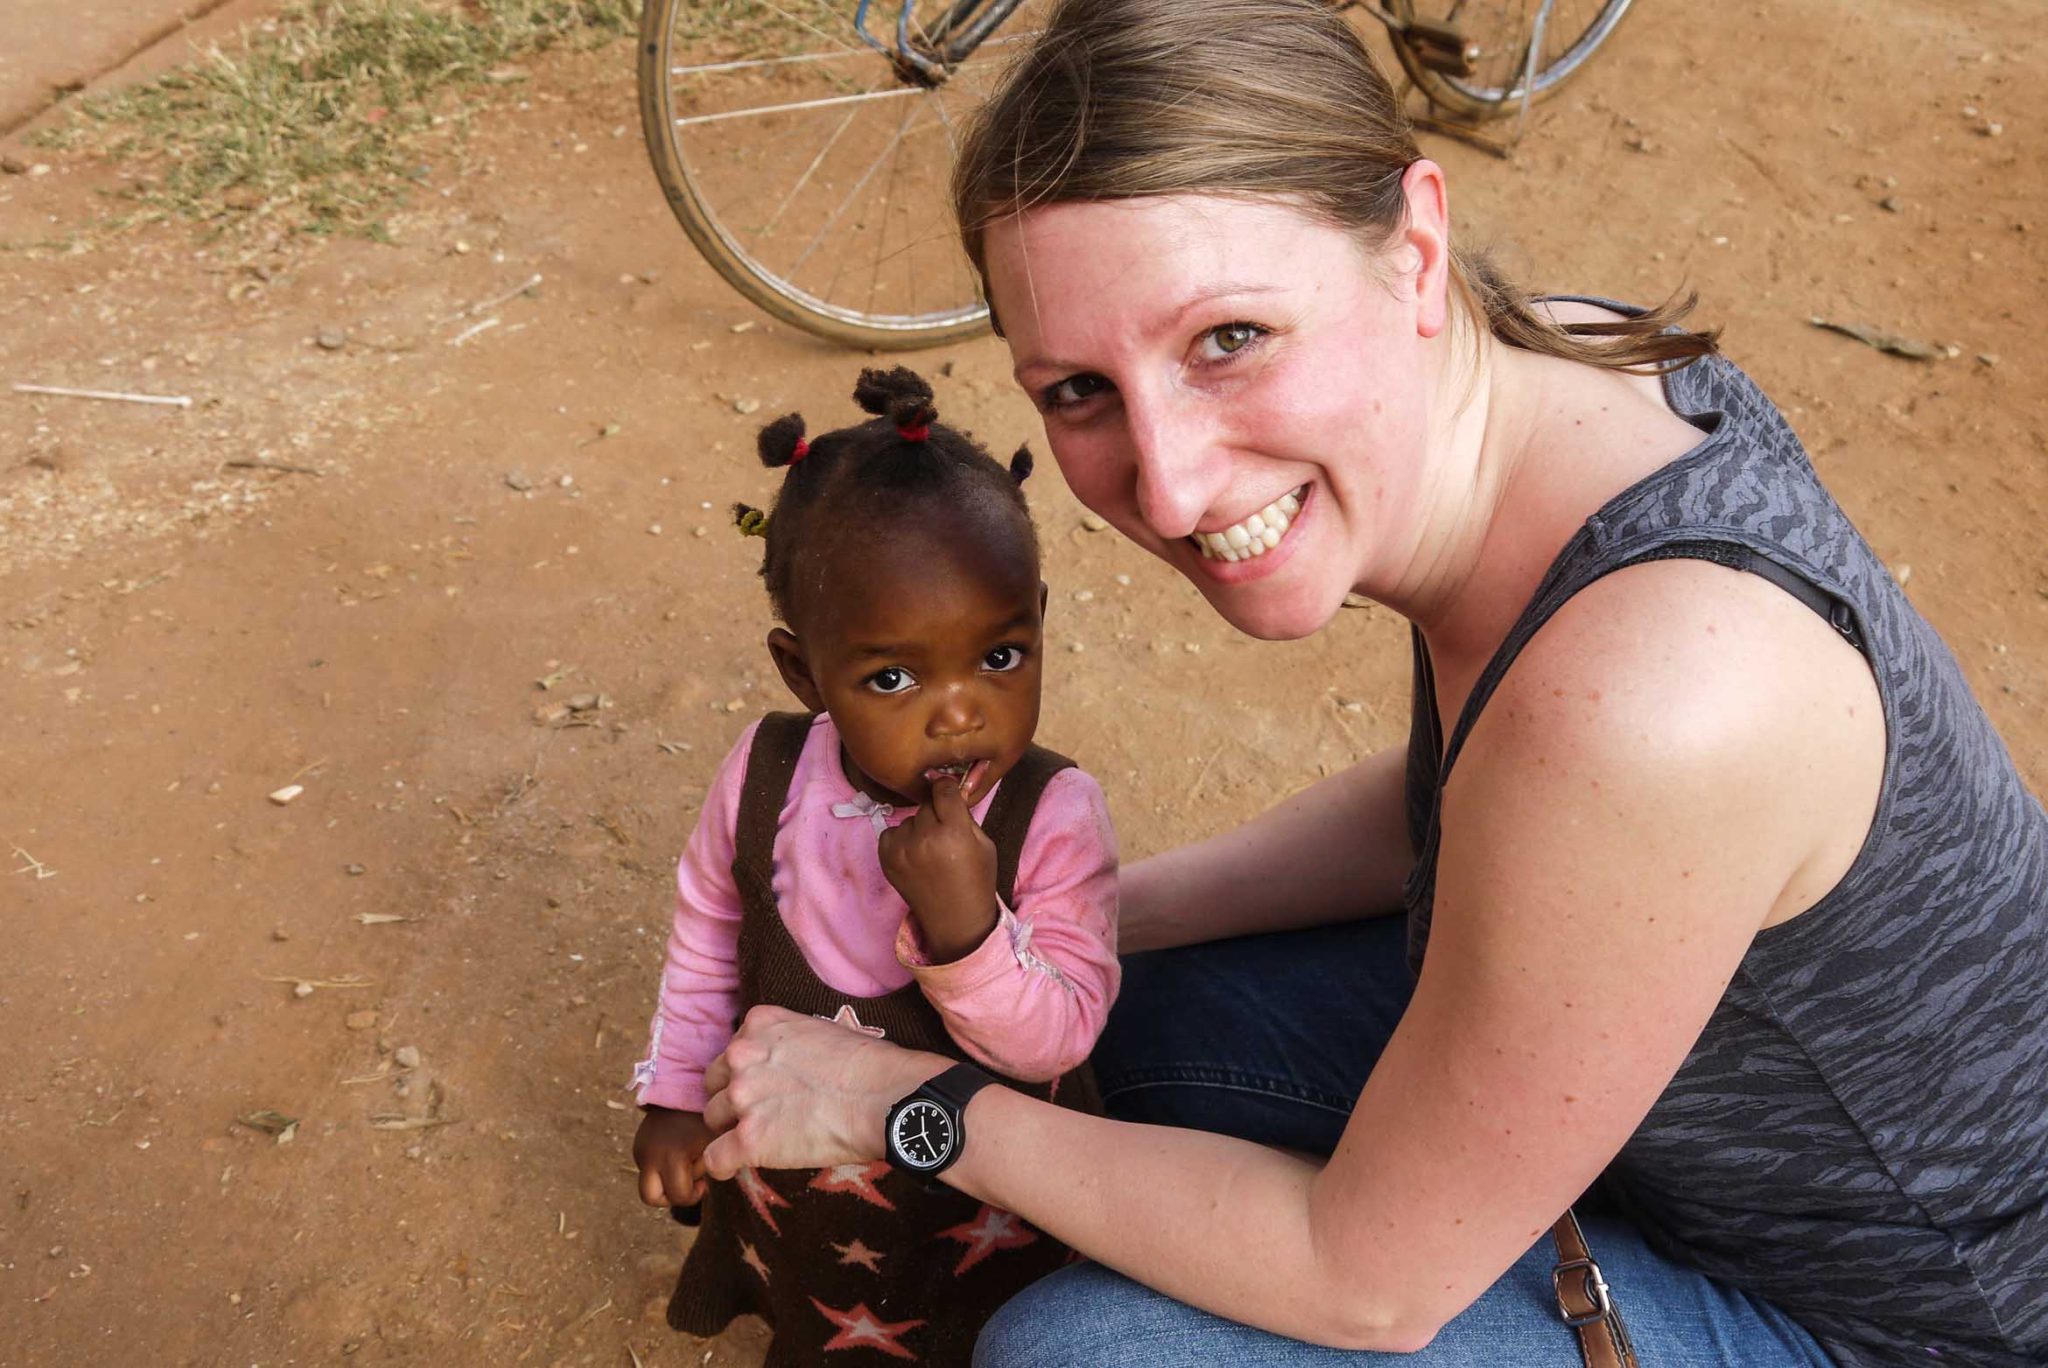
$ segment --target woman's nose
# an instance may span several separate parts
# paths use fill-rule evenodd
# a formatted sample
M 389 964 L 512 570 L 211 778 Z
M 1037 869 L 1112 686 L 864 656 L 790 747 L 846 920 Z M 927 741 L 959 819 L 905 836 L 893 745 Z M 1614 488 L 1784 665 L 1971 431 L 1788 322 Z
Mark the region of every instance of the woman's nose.
M 1198 403 L 1188 397 L 1169 393 L 1126 403 L 1128 433 L 1135 472 L 1135 496 L 1141 516 L 1152 532 L 1167 540 L 1190 535 L 1213 501 L 1220 478 L 1228 475 L 1218 458 L 1218 446 Z

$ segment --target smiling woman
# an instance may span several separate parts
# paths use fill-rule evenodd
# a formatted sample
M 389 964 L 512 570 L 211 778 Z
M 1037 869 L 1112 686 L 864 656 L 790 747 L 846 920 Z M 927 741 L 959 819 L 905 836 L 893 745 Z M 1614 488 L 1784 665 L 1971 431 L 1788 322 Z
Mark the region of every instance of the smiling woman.
M 1085 504 L 1195 584 L 1222 617 L 1262 639 L 1316 633 L 1357 592 L 1410 620 L 1416 683 L 1409 745 L 1317 783 L 1243 828 L 1126 867 L 1120 881 L 1125 987 L 1094 1057 L 1109 1118 L 1070 1115 L 997 1087 L 977 1094 L 947 1183 L 1043 1227 L 1095 1261 L 1035 1284 L 985 1329 L 977 1365 L 1376 1364 L 1399 1352 L 1424 1365 L 1615 1363 L 1870 1368 L 1930 1358 L 2014 1368 L 2048 1361 L 2048 827 L 1952 658 L 1822 486 L 1786 421 L 1744 374 L 1668 311 L 1579 298 L 1530 299 L 1455 246 L 1445 173 L 1417 152 L 1384 80 L 1333 7 L 1311 0 L 1070 0 L 970 130 L 955 187 L 963 232 L 1062 473 Z M 710 1170 L 874 1157 L 889 1109 L 945 1062 L 761 1012 L 707 1073 Z M 1589 1265 L 1569 1222 L 1539 1236 L 1595 1184 Z

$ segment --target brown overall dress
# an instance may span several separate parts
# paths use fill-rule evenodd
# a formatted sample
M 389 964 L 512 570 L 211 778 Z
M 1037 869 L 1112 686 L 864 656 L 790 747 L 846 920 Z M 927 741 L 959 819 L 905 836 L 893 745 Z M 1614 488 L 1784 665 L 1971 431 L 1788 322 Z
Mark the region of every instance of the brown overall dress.
M 1015 1217 L 948 1188 L 935 1192 L 879 1161 L 819 1170 L 743 1171 L 734 1181 L 712 1183 L 703 1204 L 702 1223 L 667 1311 L 671 1327 L 699 1336 L 717 1334 L 738 1314 L 761 1314 L 775 1330 L 766 1367 L 906 1361 L 966 1368 L 979 1327 L 1010 1295 L 1069 1260 L 1067 1248 Z M 780 918 L 770 879 L 777 821 L 812 722 L 806 715 L 782 713 L 765 717 L 751 745 L 737 819 L 734 872 L 743 907 L 737 951 L 741 1005 L 772 1004 L 829 1018 L 850 1004 L 863 1025 L 879 1027 L 897 1045 L 966 1059 L 915 982 L 880 997 L 852 997 L 819 981 Z M 1034 746 L 1003 780 L 982 826 L 997 850 L 997 890 L 1012 907 L 1019 852 L 1046 781 L 1073 762 Z M 1092 1075 L 1085 1064 L 1050 1085 L 1011 1083 L 1017 1090 L 1091 1112 L 1100 1110 Z

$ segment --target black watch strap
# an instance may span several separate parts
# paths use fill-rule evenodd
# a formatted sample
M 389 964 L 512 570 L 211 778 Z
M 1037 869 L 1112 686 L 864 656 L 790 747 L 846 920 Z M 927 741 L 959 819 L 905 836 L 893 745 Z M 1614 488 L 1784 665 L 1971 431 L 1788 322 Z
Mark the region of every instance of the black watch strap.
M 973 1063 L 963 1062 L 954 1065 L 925 1083 L 917 1091 L 929 1096 L 947 1106 L 957 1114 L 964 1112 L 968 1103 L 977 1092 L 997 1081 L 992 1075 Z

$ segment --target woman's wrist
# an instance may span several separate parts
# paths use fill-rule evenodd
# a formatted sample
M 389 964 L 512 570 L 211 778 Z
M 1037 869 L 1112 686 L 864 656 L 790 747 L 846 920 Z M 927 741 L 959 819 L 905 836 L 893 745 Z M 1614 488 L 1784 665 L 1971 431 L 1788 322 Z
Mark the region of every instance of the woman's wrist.
M 956 1061 L 941 1055 L 895 1047 L 885 1047 L 889 1051 L 872 1086 L 864 1092 L 867 1103 L 856 1108 L 853 1133 L 845 1138 L 855 1153 L 878 1158 L 886 1156 L 886 1122 L 889 1109 L 924 1083 L 949 1068 Z

